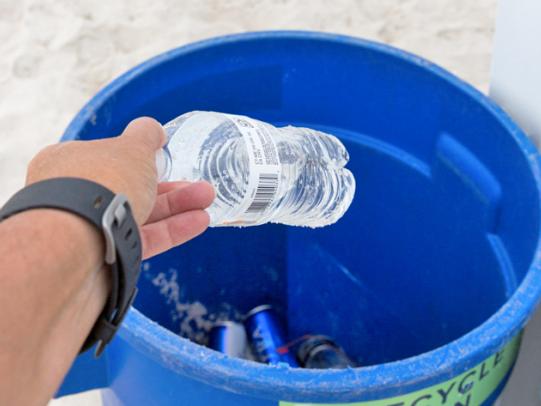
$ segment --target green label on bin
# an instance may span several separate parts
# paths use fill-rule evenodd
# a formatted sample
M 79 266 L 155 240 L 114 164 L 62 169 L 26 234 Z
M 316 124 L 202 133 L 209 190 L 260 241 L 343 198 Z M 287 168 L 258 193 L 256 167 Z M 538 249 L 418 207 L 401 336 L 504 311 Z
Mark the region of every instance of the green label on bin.
M 392 398 L 364 402 L 333 404 L 287 402 L 281 401 L 279 406 L 407 406 L 479 406 L 491 395 L 502 381 L 513 365 L 518 353 L 521 335 L 519 334 L 502 349 L 473 368 L 445 382 L 410 393 Z

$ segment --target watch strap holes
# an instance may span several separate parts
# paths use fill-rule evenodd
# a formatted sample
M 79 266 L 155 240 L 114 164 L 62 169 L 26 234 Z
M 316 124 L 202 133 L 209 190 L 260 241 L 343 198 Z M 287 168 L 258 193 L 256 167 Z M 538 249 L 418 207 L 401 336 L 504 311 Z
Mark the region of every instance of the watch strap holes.
M 93 205 L 95 209 L 99 209 L 101 206 L 103 202 L 103 198 L 101 195 L 95 198 Z

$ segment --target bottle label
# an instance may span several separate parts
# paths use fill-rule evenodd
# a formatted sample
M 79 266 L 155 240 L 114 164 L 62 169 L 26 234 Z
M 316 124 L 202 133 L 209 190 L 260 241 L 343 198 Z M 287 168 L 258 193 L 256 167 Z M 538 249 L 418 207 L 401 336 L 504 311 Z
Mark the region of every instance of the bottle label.
M 279 159 L 277 146 L 270 131 L 273 128 L 262 123 L 244 116 L 230 115 L 226 115 L 236 126 L 243 137 L 246 144 L 250 165 L 248 186 L 242 202 L 239 208 L 240 218 L 238 223 L 248 222 L 254 222 L 260 220 L 262 215 L 271 205 L 275 200 L 280 182 L 281 168 Z

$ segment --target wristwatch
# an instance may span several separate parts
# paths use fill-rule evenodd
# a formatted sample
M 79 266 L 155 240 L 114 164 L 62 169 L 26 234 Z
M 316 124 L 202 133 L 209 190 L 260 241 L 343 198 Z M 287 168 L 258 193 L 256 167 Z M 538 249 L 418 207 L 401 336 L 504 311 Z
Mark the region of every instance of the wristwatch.
M 97 342 L 96 357 L 100 355 L 116 333 L 134 300 L 137 290 L 136 286 L 140 271 L 142 250 L 139 230 L 126 197 L 121 194 L 116 194 L 101 185 L 85 179 L 64 177 L 49 179 L 29 185 L 18 192 L 9 200 L 0 211 L 0 221 L 27 210 L 46 208 L 62 210 L 78 215 L 92 224 L 103 234 L 105 241 L 105 264 L 109 265 L 111 276 L 111 291 L 103 311 L 91 331 L 80 352 L 86 351 Z

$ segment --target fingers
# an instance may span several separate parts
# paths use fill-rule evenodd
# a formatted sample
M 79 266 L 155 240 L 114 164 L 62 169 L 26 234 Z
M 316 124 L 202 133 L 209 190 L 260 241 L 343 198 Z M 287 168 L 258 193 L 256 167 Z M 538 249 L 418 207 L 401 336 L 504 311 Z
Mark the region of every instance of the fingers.
M 149 117 L 140 117 L 130 122 L 124 131 L 121 137 L 122 140 L 128 140 L 129 138 L 130 143 L 138 143 L 151 151 L 155 151 L 162 147 L 166 141 L 165 133 L 160 123 L 154 119 Z
M 168 250 L 178 245 L 182 244 L 204 232 L 209 224 L 209 215 L 203 210 L 191 210 L 165 219 L 151 224 L 147 224 L 142 227 L 141 232 L 143 247 L 143 258 L 146 259 L 153 256 Z
M 160 194 L 157 198 L 153 209 L 146 223 L 149 224 L 187 211 L 207 208 L 213 202 L 215 195 L 212 186 L 206 182 L 198 182 L 185 185 L 179 184 L 181 182 L 170 182 L 172 183 L 162 184 L 161 190 L 170 190 Z
M 158 188 L 157 193 L 159 195 L 187 186 L 191 184 L 191 182 L 187 181 L 176 181 L 172 182 L 162 182 L 158 184 Z
M 141 229 L 143 244 L 143 257 L 147 258 L 158 254 L 183 243 L 202 233 L 209 226 L 209 216 L 203 209 L 211 204 L 215 196 L 212 186 L 206 182 L 191 183 L 187 182 L 165 182 L 158 185 L 158 196 L 153 210 L 146 223 Z

